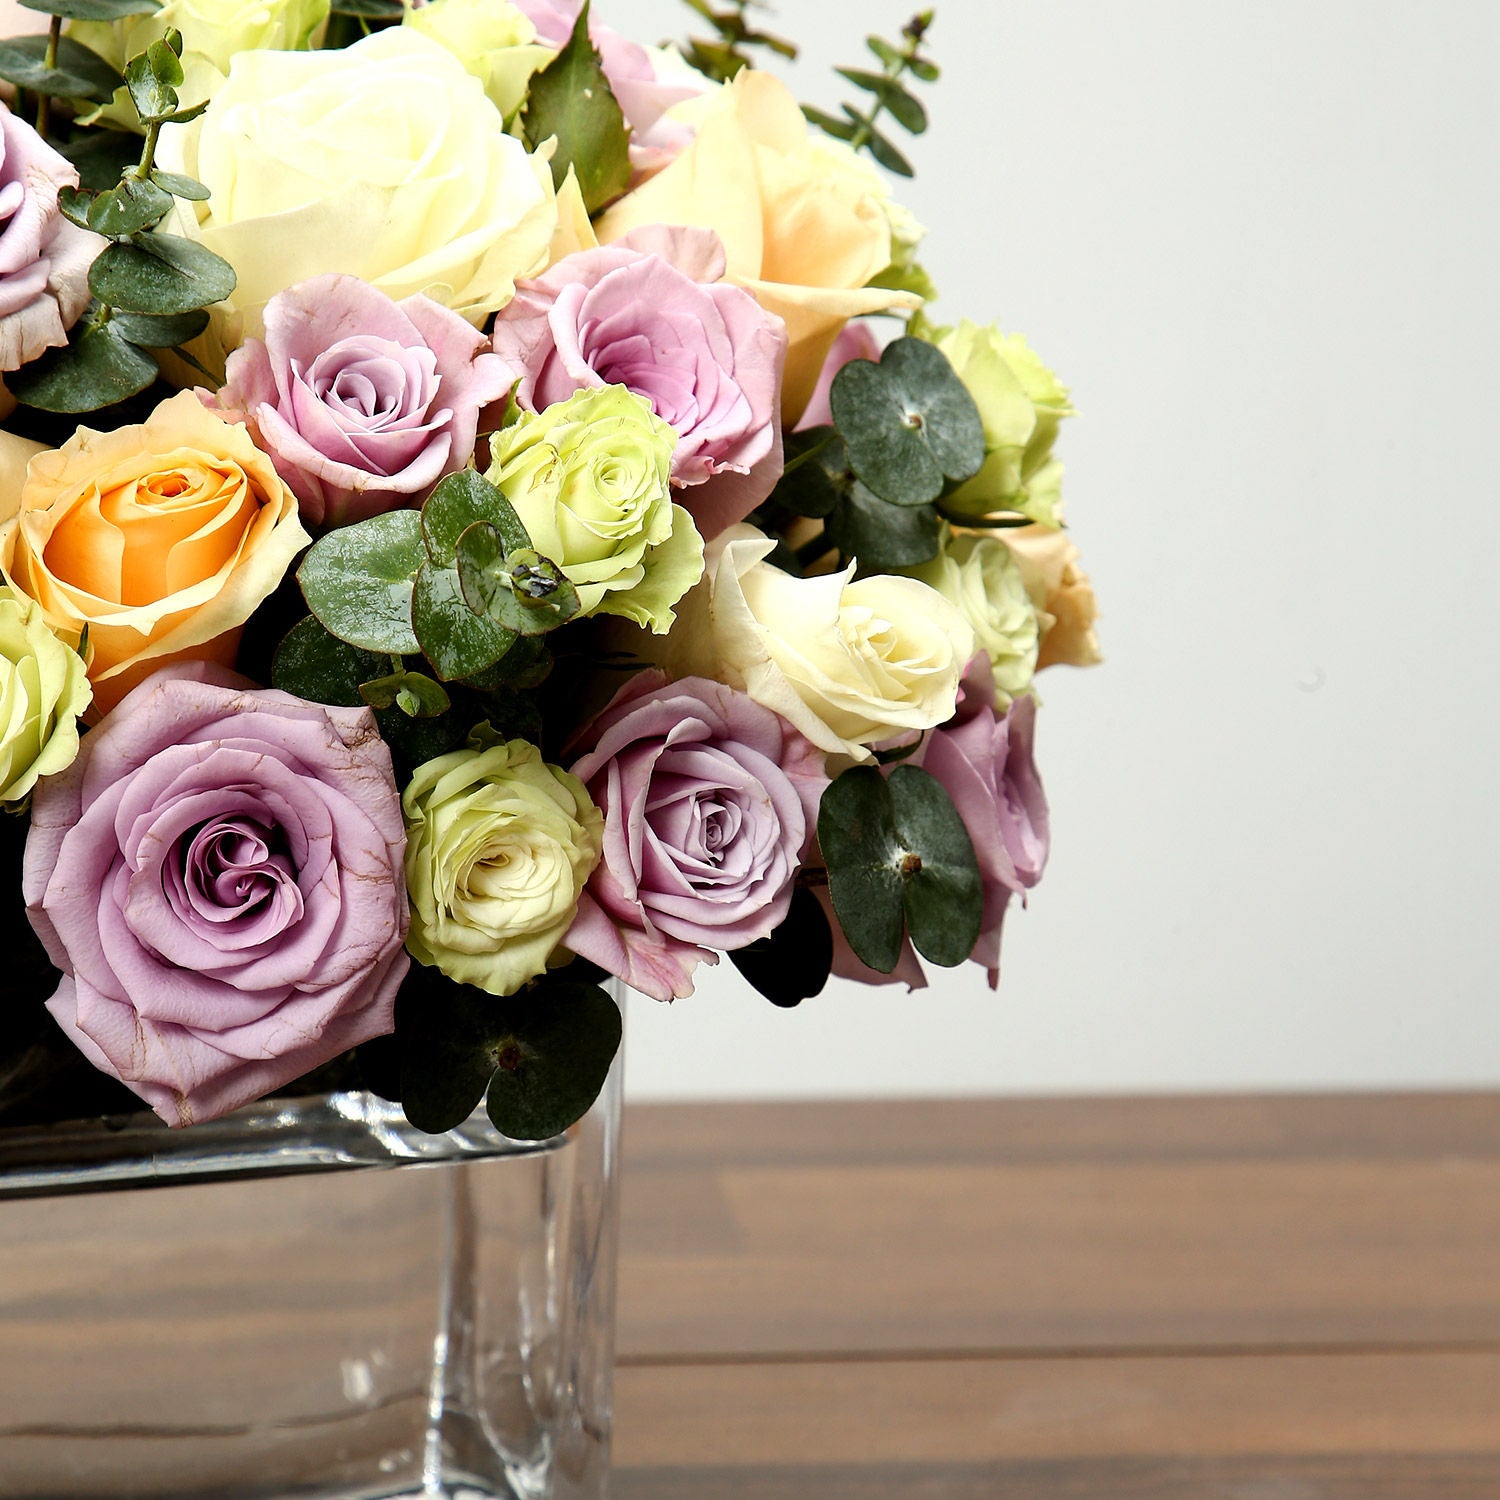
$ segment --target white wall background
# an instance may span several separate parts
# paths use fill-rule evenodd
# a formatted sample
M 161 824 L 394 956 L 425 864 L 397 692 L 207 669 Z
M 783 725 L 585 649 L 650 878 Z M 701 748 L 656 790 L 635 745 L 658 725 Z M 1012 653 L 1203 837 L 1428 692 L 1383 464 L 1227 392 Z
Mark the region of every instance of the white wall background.
M 1070 521 L 1102 600 L 1105 668 L 1046 673 L 1039 747 L 1054 814 L 1054 861 L 1028 912 L 1010 920 L 1002 992 L 992 997 L 976 969 L 945 973 L 928 993 L 837 987 L 793 1012 L 774 1011 L 725 967 L 672 1008 L 638 1001 L 629 1019 L 629 1082 L 635 1098 L 1500 1084 L 1500 793 L 1500 589 L 1500 201 L 1500 5 L 1454 0 L 941 0 L 932 46 L 946 69 L 904 198 L 931 230 L 925 258 L 944 294 L 936 312 L 1020 328 L 1071 383 L 1083 416 L 1064 431 Z M 793 86 L 825 106 L 842 96 L 830 65 L 857 63 L 867 29 L 893 34 L 907 14 L 899 0 L 781 0 L 777 21 L 805 44 Z M 688 11 L 668 0 L 595 0 L 601 17 L 647 42 L 684 33 Z

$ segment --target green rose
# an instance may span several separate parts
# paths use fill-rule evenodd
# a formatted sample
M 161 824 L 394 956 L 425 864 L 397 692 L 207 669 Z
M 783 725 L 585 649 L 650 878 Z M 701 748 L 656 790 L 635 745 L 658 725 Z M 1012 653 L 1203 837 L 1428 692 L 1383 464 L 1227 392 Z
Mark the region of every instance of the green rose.
M 91 691 L 82 659 L 52 632 L 38 606 L 6 585 L 0 585 L 0 803 L 17 803 L 26 797 L 41 776 L 63 771 L 76 757 L 79 747 L 77 719 L 91 701 Z
M 703 575 L 703 542 L 687 511 L 671 501 L 670 473 L 676 434 L 671 426 L 656 416 L 649 403 L 620 385 L 582 390 L 538 413 L 527 413 L 491 439 L 492 460 L 486 477 L 502 489 L 527 529 L 536 551 L 556 562 L 579 591 L 582 614 L 601 613 L 620 615 L 659 634 L 667 634 L 675 617 L 673 607 Z
M 436 967 L 451 978 L 498 995 L 509 995 L 543 971 L 573 921 L 584 885 L 600 859 L 604 821 L 579 779 L 544 761 L 538 748 L 520 739 L 502 743 L 481 729 L 467 746 L 417 768 L 401 800 L 407 828 L 405 871 L 412 916 L 406 948 L 419 962 Z
M 1062 464 L 1051 456 L 1061 420 L 1073 414 L 1067 389 L 1038 358 L 1021 335 L 1002 335 L 996 327 L 980 327 L 966 320 L 951 329 L 934 329 L 923 334 L 947 356 L 977 404 L 984 430 L 987 457 L 979 473 L 944 500 L 945 509 L 974 517 L 1001 511 L 1017 512 L 1044 526 L 1060 527 Z
M 183 106 L 202 103 L 214 94 L 227 76 L 236 53 L 264 50 L 296 51 L 309 48 L 330 14 L 330 0 L 165 0 L 158 10 L 115 22 L 72 22 L 68 33 L 118 68 L 175 28 L 182 33 L 184 82 L 178 91 Z M 121 88 L 95 118 L 139 129 L 139 120 L 127 90 Z
M 513 117 L 525 99 L 530 77 L 557 56 L 555 50 L 538 43 L 536 28 L 523 11 L 507 0 L 432 0 L 427 5 L 408 6 L 403 23 L 422 32 L 454 54 L 469 73 L 481 81 L 487 95 L 508 122 Z
M 951 603 L 974 629 L 977 648 L 986 652 L 992 664 L 996 686 L 996 707 L 1002 709 L 1030 688 L 1037 663 L 1040 635 L 1036 610 L 1027 590 L 1023 573 L 1005 542 L 996 537 L 955 532 L 944 526 L 938 556 L 925 564 L 900 571 L 929 585 Z

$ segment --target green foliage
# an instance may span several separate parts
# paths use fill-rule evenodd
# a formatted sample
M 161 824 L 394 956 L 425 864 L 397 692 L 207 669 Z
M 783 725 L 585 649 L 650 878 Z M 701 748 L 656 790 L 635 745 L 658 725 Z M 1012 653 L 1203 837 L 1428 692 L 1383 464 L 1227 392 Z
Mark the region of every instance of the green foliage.
M 106 103 L 123 83 L 121 75 L 97 54 L 70 38 L 62 37 L 56 46 L 55 63 L 49 65 L 47 58 L 52 39 L 45 35 L 0 40 L 0 79 L 34 94 L 67 99 Z
M 914 175 L 912 165 L 876 123 L 885 114 L 909 134 L 922 135 L 929 126 L 926 106 L 903 82 L 908 75 L 924 82 L 935 82 L 939 76 L 938 67 L 918 51 L 934 18 L 930 9 L 915 16 L 904 26 L 900 45 L 871 34 L 866 40 L 867 47 L 883 67 L 879 73 L 865 68 L 839 67 L 836 72 L 868 97 L 864 108 L 844 102 L 841 118 L 810 106 L 803 106 L 808 122 L 857 149 L 866 149 L 880 165 L 904 178 Z
M 602 1088 L 622 1037 L 621 1013 L 608 995 L 594 984 L 569 978 L 566 971 L 544 977 L 517 995 L 502 998 L 450 981 L 434 969 L 414 966 L 397 999 L 395 1036 L 386 1046 L 361 1048 L 363 1066 L 384 1092 L 397 1095 L 413 1127 L 438 1134 L 462 1124 L 483 1097 L 492 1122 L 508 1138 L 527 1141 L 547 1140 L 561 1134 L 588 1111 Z
M 445 688 L 424 673 L 408 670 L 402 665 L 387 675 L 361 684 L 359 690 L 364 702 L 374 709 L 385 710 L 396 708 L 410 718 L 436 718 L 450 711 L 451 699 Z
M 489 616 L 475 612 L 465 598 L 456 567 L 441 566 L 427 560 L 416 575 L 411 612 L 412 623 L 421 652 L 432 665 L 438 677 L 446 681 L 469 676 L 494 665 L 507 653 L 517 636 Z
M 375 653 L 405 655 L 420 651 L 412 624 L 412 602 L 415 577 L 427 559 L 418 512 L 398 510 L 332 531 L 317 542 L 306 555 L 297 576 L 309 608 L 328 632 L 349 644 Z
M 72 20 L 104 22 L 112 22 L 132 16 L 151 14 L 160 9 L 159 0 L 20 0 L 21 5 L 28 9 L 50 15 Z
M 922 506 L 937 500 L 948 484 L 957 485 L 977 473 L 984 461 L 984 434 L 975 402 L 945 356 L 933 344 L 906 336 L 887 346 L 879 362 L 851 360 L 836 375 L 829 398 L 836 427 L 846 446 L 850 468 L 871 492 L 894 506 Z
M 124 170 L 136 163 L 140 153 L 140 137 L 127 131 L 102 128 L 90 131 L 60 145 L 57 149 L 78 169 L 81 188 L 87 191 L 99 191 L 111 189 L 118 183 Z
M 67 345 L 53 349 L 6 377 L 7 386 L 19 402 L 48 411 L 63 413 L 84 413 L 122 401 L 153 384 L 159 371 L 155 361 L 126 338 L 113 324 L 85 318 L 75 329 Z
M 555 184 L 560 189 L 571 169 L 575 173 L 588 213 L 596 212 L 624 192 L 630 183 L 629 136 L 621 109 L 606 79 L 600 57 L 588 37 L 589 3 L 585 0 L 568 42 L 551 63 L 532 78 L 520 120 L 527 143 L 533 149 L 552 136 L 558 143 L 550 164 Z
M 277 648 L 273 661 L 272 682 L 276 688 L 314 702 L 343 707 L 358 707 L 364 702 L 360 687 L 380 674 L 383 663 L 382 657 L 346 643 L 328 632 L 315 617 L 308 616 L 293 626 Z
M 957 810 L 941 784 L 920 768 L 901 764 L 887 776 L 873 766 L 854 767 L 842 773 L 823 794 L 818 821 L 818 839 L 827 862 L 830 894 L 837 919 L 857 957 L 876 971 L 889 974 L 899 962 L 903 935 L 908 935 L 919 954 L 942 967 L 964 962 L 977 942 L 983 915 L 983 887 L 972 843 Z
M 780 1008 L 791 1008 L 821 992 L 831 974 L 833 955 L 832 931 L 821 904 L 808 888 L 799 885 L 795 890 L 787 917 L 769 936 L 729 953 L 729 958 L 741 975 L 762 995 Z
M 538 636 L 548 632 L 577 614 L 582 604 L 576 588 L 555 564 L 529 548 L 507 551 L 500 531 L 483 520 L 468 528 L 460 537 L 456 554 L 457 570 L 464 599 L 474 612 L 492 618 L 519 636 Z
M 707 38 L 691 36 L 682 48 L 685 59 L 700 72 L 718 82 L 726 81 L 754 62 L 747 48 L 760 47 L 786 60 L 795 60 L 799 49 L 788 40 L 756 28 L 747 17 L 750 10 L 770 10 L 761 0 L 730 0 L 726 7 L 717 7 L 708 0 L 685 0 L 686 4 L 713 28 L 714 36 Z

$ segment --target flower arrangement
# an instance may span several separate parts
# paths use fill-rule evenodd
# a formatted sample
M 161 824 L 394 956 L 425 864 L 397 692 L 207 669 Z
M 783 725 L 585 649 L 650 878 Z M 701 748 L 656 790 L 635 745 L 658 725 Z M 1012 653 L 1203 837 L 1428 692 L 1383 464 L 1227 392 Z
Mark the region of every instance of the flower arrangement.
M 170 1126 L 202 1122 L 274 1092 L 362 1084 L 398 1101 L 419 1130 L 447 1131 L 484 1099 L 498 1128 L 519 1140 L 554 1136 L 589 1108 L 621 1038 L 608 975 L 660 1001 L 691 996 L 697 970 L 726 953 L 752 986 L 783 1007 L 816 995 L 831 975 L 923 985 L 925 967 L 979 962 L 996 982 L 1004 915 L 1043 875 L 1048 809 L 1032 754 L 1040 667 L 1097 660 L 1091 590 L 1064 525 L 1055 442 L 1069 393 L 1019 335 L 933 321 L 916 226 L 886 176 L 911 174 L 892 133 L 925 129 L 929 12 L 869 46 L 874 66 L 839 70 L 862 99 L 835 116 L 804 107 L 756 60 L 796 50 L 754 26 L 745 0 L 688 0 L 708 32 L 679 49 L 642 47 L 597 22 L 585 0 L 25 0 L 38 27 L 0 45 L 0 129 L 0 570 L 0 893 L 12 978 L 0 1014 L 0 1120 L 152 1107 Z

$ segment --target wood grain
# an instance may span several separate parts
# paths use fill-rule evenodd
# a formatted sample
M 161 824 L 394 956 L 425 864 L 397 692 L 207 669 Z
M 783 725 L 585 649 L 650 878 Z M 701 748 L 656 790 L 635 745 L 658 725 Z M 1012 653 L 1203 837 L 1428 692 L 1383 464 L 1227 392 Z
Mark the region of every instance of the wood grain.
M 1493 1500 L 1500 1492 L 1500 1096 L 1440 1095 L 645 1107 L 627 1113 L 615 1500 L 1190 1500 Z

